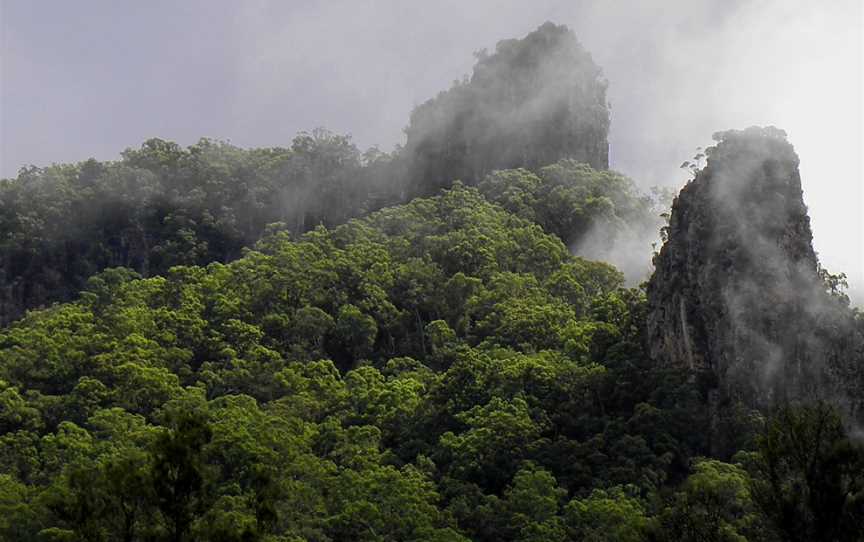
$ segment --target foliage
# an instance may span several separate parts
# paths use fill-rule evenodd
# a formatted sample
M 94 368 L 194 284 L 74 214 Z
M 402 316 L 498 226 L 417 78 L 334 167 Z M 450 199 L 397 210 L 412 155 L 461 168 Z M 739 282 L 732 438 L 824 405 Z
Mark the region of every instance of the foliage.
M 349 139 L 321 130 L 297 135 L 290 148 L 265 148 L 244 150 L 224 142 L 203 139 L 184 150 L 175 143 L 151 138 L 138 149 L 128 149 L 118 162 L 98 162 L 92 159 L 81 163 L 22 169 L 17 178 L 0 183 L 0 324 L 19 317 L 25 309 L 69 299 L 85 288 L 88 277 L 104 269 L 123 266 L 146 276 L 164 274 L 174 265 L 202 265 L 214 261 L 229 261 L 240 256 L 242 248 L 256 242 L 268 224 L 278 222 L 298 234 L 320 224 L 338 224 L 357 214 L 357 200 L 362 203 L 366 190 L 362 176 L 363 157 Z
M 493 55 L 480 54 L 471 82 L 459 85 L 414 110 L 407 130 L 407 145 L 388 154 L 373 148 L 361 153 L 349 138 L 320 129 L 298 134 L 289 146 L 245 150 L 225 142 L 203 139 L 187 148 L 156 137 L 122 153 L 122 160 L 22 168 L 16 179 L 0 180 L 0 324 L 9 323 L 27 310 L 73 299 L 93 275 L 111 267 L 127 267 L 146 277 L 166 274 L 172 266 L 231 262 L 267 232 L 284 228 L 296 237 L 320 225 L 331 226 L 419 195 L 431 195 L 460 178 L 473 185 L 493 170 L 515 167 L 539 168 L 569 158 L 600 168 L 608 167 L 606 135 L 610 118 L 600 71 L 569 29 L 547 23 L 522 40 L 501 41 Z M 611 202 L 594 196 L 579 203 L 588 209 L 576 219 L 584 229 L 590 216 L 603 214 Z M 582 194 L 570 192 L 542 200 L 549 213 L 567 211 Z M 573 233 L 542 222 L 543 227 L 565 239 Z M 608 178 L 586 176 L 612 182 L 619 193 L 623 178 L 613 174 Z
M 639 193 L 633 181 L 618 173 L 606 170 L 596 170 L 586 164 L 570 159 L 565 159 L 538 169 L 536 174 L 524 169 L 497 171 L 487 176 L 478 186 L 483 195 L 517 215 L 540 224 L 547 232 L 555 234 L 569 246 L 576 244 L 590 233 L 602 232 L 602 243 L 613 243 L 617 237 L 629 230 L 657 230 L 659 224 L 652 199 Z
M 479 53 L 473 76 L 413 111 L 406 147 L 389 156 L 373 149 L 361 154 L 348 138 L 320 130 L 299 134 L 288 148 L 246 150 L 205 139 L 185 149 L 156 138 L 123 153 L 122 160 L 24 168 L 16 179 L 0 181 L 0 324 L 0 373 L 0 540 L 111 541 L 553 541 L 861 541 L 864 522 L 864 450 L 847 432 L 838 413 L 824 404 L 788 405 L 771 416 L 754 447 L 743 434 L 733 464 L 708 455 L 711 424 L 695 374 L 653 361 L 644 348 L 650 314 L 643 290 L 625 289 L 623 275 L 611 265 L 572 256 L 567 248 L 590 236 L 610 244 L 629 230 L 654 229 L 656 210 L 627 177 L 606 170 L 609 114 L 601 72 L 568 29 L 547 23 L 524 39 L 499 42 L 494 54 Z M 845 306 L 845 276 L 818 270 L 826 291 Z M 701 168 L 702 152 L 683 167 Z M 747 413 L 747 428 L 764 421 Z
M 477 190 L 458 185 L 436 197 L 386 209 L 331 230 L 319 227 L 295 240 L 288 231 L 274 231 L 233 263 L 172 267 L 164 277 L 143 278 L 127 269 L 110 269 L 90 279 L 87 293 L 74 302 L 31 313 L 0 333 L 2 505 L 15 520 L 0 525 L 5 532 L 72 540 L 499 540 L 566 540 L 580 509 L 567 500 L 598 488 L 631 482 L 634 499 L 645 498 L 681 475 L 693 448 L 674 426 L 659 440 L 649 416 L 673 419 L 681 412 L 650 397 L 666 376 L 643 373 L 643 385 L 624 389 L 636 366 L 648 367 L 637 336 L 644 298 L 640 293 L 621 289 L 621 276 L 610 266 L 572 257 L 559 239 L 484 199 Z
M 825 403 L 816 403 L 802 408 L 782 408 L 769 420 L 767 428 L 759 443 L 759 453 L 752 466 L 756 474 L 752 487 L 754 500 L 776 526 L 783 539 L 792 541 L 803 540 L 821 541 L 836 540 L 854 542 L 864 540 L 864 532 L 861 528 L 864 523 L 864 447 L 850 438 L 837 411 Z

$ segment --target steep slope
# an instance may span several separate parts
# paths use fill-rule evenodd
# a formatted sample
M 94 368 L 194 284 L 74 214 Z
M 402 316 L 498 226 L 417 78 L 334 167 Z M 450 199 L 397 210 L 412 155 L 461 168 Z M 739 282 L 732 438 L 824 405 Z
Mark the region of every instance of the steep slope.
M 812 245 L 812 235 L 801 186 L 797 156 L 781 130 L 755 127 L 742 131 L 731 131 L 714 135 L 719 144 L 708 150 L 708 163 L 682 191 L 673 206 L 667 241 L 655 260 L 656 270 L 648 285 L 649 315 L 648 331 L 652 355 L 663 364 L 691 369 L 707 402 L 717 445 L 731 435 L 735 406 L 762 410 L 779 403 L 829 398 L 851 414 L 859 413 L 862 399 L 860 333 L 842 295 L 831 295 Z

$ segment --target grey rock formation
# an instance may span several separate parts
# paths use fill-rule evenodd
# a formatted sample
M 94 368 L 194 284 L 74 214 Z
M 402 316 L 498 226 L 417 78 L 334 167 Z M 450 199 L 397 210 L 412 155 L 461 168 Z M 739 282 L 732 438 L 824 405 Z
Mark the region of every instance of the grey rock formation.
M 853 418 L 860 416 L 864 389 L 860 325 L 842 297 L 828 291 L 812 245 L 810 222 L 803 200 L 797 156 L 781 129 L 753 128 L 716 134 L 717 145 L 707 151 L 708 163 L 681 192 L 673 206 L 666 241 L 655 261 L 655 272 L 648 285 L 649 318 L 648 331 L 651 354 L 658 363 L 689 369 L 707 407 L 713 448 L 735 438 L 732 418 L 742 412 L 763 411 L 778 403 L 826 399 L 837 404 Z
M 533 170 L 565 158 L 571 158 L 597 169 L 608 169 L 608 150 L 609 108 L 606 98 L 606 82 L 599 68 L 568 27 L 546 23 L 524 38 L 500 41 L 492 53 L 479 52 L 472 76 L 416 108 L 405 131 L 406 143 L 402 156 L 408 163 L 408 178 L 412 179 L 411 195 L 430 194 L 458 179 L 469 184 L 477 183 L 492 170 L 524 167 Z

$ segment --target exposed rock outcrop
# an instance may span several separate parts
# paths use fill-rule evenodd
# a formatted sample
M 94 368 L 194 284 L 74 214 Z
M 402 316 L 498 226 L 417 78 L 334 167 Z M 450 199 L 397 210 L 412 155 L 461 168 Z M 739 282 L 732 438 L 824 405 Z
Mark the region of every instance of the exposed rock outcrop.
M 660 363 L 690 369 L 707 405 L 712 447 L 719 452 L 735 437 L 730 417 L 752 410 L 764 410 L 777 403 L 827 399 L 837 404 L 853 418 L 860 416 L 864 390 L 860 326 L 842 298 L 828 291 L 812 245 L 810 222 L 803 200 L 797 156 L 781 129 L 753 128 L 716 134 L 717 145 L 707 151 L 708 163 L 681 192 L 673 206 L 666 241 L 655 261 L 656 270 L 648 285 L 649 317 L 648 332 L 652 355 Z
M 608 169 L 608 148 L 609 108 L 606 98 L 606 82 L 599 68 L 568 27 L 546 23 L 522 39 L 505 40 L 498 43 L 493 53 L 479 52 L 472 76 L 416 108 L 405 131 L 406 143 L 402 156 L 413 184 L 409 188 L 409 196 L 432 194 L 457 179 L 472 185 L 492 170 L 524 167 L 532 170 L 568 157 L 587 164 L 596 169 Z

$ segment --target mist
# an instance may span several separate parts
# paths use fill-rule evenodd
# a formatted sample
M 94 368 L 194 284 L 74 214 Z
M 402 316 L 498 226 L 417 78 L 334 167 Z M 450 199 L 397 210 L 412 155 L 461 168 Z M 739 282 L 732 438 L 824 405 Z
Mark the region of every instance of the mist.
M 656 3 L 591 2 L 586 1 L 434 3 L 384 1 L 315 3 L 245 2 L 241 4 L 202 2 L 155 2 L 129 7 L 98 1 L 73 5 L 43 1 L 0 4 L 0 177 L 12 177 L 21 165 L 117 157 L 120 151 L 155 135 L 189 145 L 202 136 L 225 139 L 244 147 L 286 145 L 300 131 L 322 126 L 338 133 L 350 133 L 360 149 L 376 144 L 387 150 L 405 141 L 403 131 L 411 110 L 468 73 L 476 60 L 469 52 L 491 48 L 502 38 L 523 36 L 547 20 L 570 26 L 610 81 L 607 96 L 612 108 L 610 167 L 631 176 L 644 190 L 656 185 L 680 188 L 689 174 L 677 167 L 709 142 L 714 131 L 753 125 L 775 125 L 785 130 L 801 159 L 802 183 L 821 263 L 831 271 L 848 273 L 853 303 L 864 304 L 864 190 L 862 186 L 862 6 L 855 0 L 835 1 L 828 6 L 800 1 L 767 0 L 754 2 L 682 1 Z
M 656 0 L 422 1 L 416 0 L 160 0 L 132 3 L 109 0 L 0 0 L 0 540 L 130 540 L 358 540 L 728 540 L 860 541 L 864 515 L 864 312 L 864 68 L 862 0 Z

